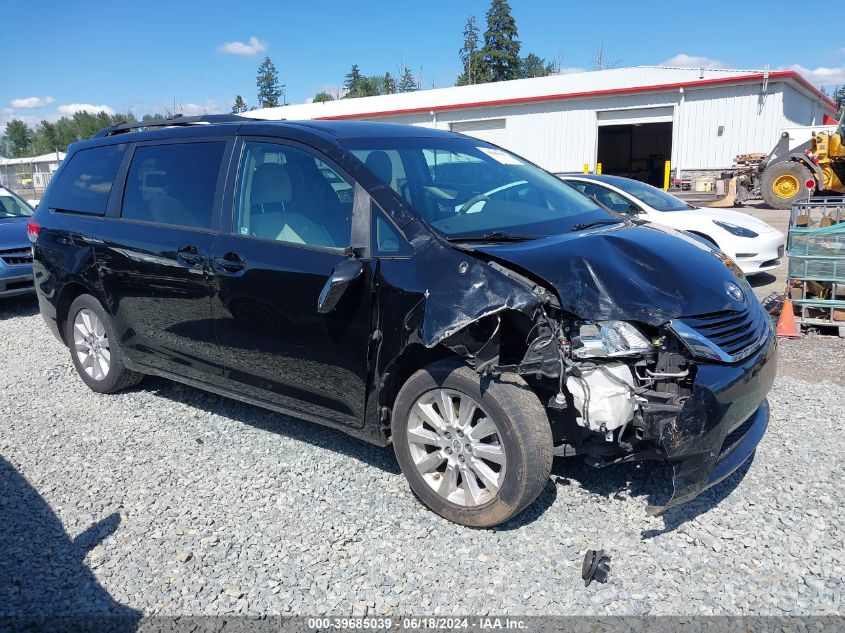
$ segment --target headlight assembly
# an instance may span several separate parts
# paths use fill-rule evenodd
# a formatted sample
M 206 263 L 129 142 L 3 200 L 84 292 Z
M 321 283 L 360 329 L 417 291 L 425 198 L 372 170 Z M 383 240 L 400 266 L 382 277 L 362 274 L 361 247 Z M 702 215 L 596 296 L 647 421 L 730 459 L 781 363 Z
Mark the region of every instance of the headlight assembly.
M 613 320 L 580 325 L 578 336 L 573 338 L 573 356 L 577 358 L 603 358 L 640 355 L 651 350 L 652 346 L 647 338 L 635 327 L 627 322 Z
M 740 226 L 725 222 L 714 220 L 713 223 L 734 235 L 747 238 L 751 238 L 758 237 L 759 234 L 749 229 Z

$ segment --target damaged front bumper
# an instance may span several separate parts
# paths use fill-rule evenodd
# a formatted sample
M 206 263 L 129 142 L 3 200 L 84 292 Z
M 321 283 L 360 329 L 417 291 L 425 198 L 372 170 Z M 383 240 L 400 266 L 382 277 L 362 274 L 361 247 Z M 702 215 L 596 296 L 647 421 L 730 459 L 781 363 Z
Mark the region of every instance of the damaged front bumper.
M 728 477 L 752 456 L 768 425 L 769 408 L 766 396 L 773 384 L 777 366 L 776 337 L 770 333 L 766 342 L 756 353 L 737 364 L 698 363 L 692 394 L 684 403 L 679 414 L 661 429 L 660 444 L 665 459 L 673 464 L 673 495 L 665 505 L 648 507 L 649 514 L 656 514 L 688 501 Z

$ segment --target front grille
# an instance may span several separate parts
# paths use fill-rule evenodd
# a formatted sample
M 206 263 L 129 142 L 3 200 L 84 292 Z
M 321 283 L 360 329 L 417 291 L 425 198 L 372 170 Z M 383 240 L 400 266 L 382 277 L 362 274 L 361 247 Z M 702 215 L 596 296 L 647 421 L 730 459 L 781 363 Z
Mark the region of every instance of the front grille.
M 691 317 L 683 318 L 679 320 L 715 345 L 734 362 L 743 359 L 755 351 L 766 341 L 770 328 L 769 316 L 755 302 L 752 306 L 743 310 L 729 310 Z
M 20 248 L 0 250 L 0 258 L 6 265 L 16 265 L 33 264 L 33 259 L 31 249 L 27 247 Z

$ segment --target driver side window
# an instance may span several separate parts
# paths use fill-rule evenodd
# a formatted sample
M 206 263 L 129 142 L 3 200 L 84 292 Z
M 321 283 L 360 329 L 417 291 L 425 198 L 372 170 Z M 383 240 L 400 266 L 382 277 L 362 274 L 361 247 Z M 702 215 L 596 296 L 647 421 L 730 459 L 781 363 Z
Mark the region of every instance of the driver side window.
M 633 204 L 620 195 L 610 190 L 600 186 L 589 183 L 584 183 L 578 182 L 575 186 L 585 194 L 595 199 L 605 206 L 616 212 L 630 214 L 634 213 Z
M 247 142 L 244 146 L 239 172 L 235 214 L 235 231 L 240 234 L 289 243 L 339 250 L 346 249 L 350 245 L 351 221 L 355 186 L 344 176 L 312 154 L 301 149 L 280 144 Z

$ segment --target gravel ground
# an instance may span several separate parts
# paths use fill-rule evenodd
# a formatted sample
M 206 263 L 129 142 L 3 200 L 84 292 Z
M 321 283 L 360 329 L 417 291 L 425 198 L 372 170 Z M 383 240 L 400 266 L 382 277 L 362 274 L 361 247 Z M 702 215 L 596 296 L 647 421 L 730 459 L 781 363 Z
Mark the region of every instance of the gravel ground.
M 844 341 L 817 337 L 783 345 L 783 370 L 771 395 L 773 421 L 752 465 L 698 499 L 657 519 L 644 514 L 647 502 L 670 492 L 669 471 L 663 468 L 617 467 L 596 472 L 576 462 L 556 461 L 553 478 L 533 507 L 498 530 L 481 531 L 450 524 L 423 508 L 409 491 L 390 450 L 373 447 L 343 434 L 158 379 L 148 379 L 133 391 L 113 396 L 92 394 L 77 378 L 66 350 L 48 334 L 31 298 L 0 303 L 0 538 L 0 615 L 111 612 L 178 615 L 239 613 L 348 614 L 842 614 L 845 570 L 845 465 L 837 439 L 845 429 Z M 581 558 L 588 547 L 604 547 L 612 557 L 610 583 L 585 588 L 580 578 Z

